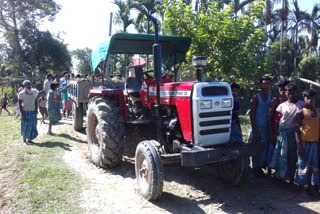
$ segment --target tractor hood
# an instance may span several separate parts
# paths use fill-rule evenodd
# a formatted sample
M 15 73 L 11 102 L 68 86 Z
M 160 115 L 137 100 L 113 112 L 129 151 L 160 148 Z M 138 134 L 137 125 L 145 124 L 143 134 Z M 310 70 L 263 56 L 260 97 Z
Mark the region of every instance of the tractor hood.
M 99 48 L 91 54 L 91 69 L 93 73 L 100 63 L 106 60 L 110 54 L 152 54 L 152 47 L 154 43 L 154 35 L 150 34 L 137 34 L 121 33 L 117 33 L 112 36 L 109 41 L 104 42 L 99 44 Z M 166 36 L 160 35 L 159 40 L 162 50 L 162 64 L 169 68 L 184 61 L 186 56 L 186 54 L 189 49 L 191 42 L 191 38 L 172 36 Z

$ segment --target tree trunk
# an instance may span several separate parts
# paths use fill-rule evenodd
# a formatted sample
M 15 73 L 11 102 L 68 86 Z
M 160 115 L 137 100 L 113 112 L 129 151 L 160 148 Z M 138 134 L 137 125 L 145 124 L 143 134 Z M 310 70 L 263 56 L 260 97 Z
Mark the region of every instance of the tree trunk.
M 16 11 L 14 1 L 9 2 L 11 3 L 12 11 L 12 19 L 14 30 L 15 46 L 15 50 L 16 48 L 17 55 L 21 60 L 23 59 L 22 50 L 19 38 L 19 33 L 17 25 L 16 15 Z
M 295 32 L 295 37 L 294 52 L 294 75 L 298 76 L 297 75 L 297 55 L 298 39 L 298 22 L 297 25 Z
M 283 52 L 282 54 L 283 50 L 282 52 L 283 48 L 283 35 L 284 21 L 282 16 L 281 19 L 282 17 L 281 22 L 281 31 L 280 46 L 280 68 L 279 73 L 279 77 L 280 79 L 282 75 L 283 55 L 282 57 Z M 282 12 L 284 9 L 284 0 L 282 2 Z

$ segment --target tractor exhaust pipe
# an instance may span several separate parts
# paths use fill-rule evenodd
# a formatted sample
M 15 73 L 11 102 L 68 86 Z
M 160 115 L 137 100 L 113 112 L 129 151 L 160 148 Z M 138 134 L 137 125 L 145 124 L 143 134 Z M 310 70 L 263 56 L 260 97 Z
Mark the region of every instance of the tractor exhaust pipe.
M 154 78 L 156 82 L 156 105 L 159 106 L 160 106 L 160 90 L 161 72 L 161 46 L 159 42 L 158 24 L 158 20 L 154 17 L 150 15 L 149 14 L 149 19 L 153 22 L 155 30 L 154 39 L 155 39 L 155 43 L 153 46 L 153 54 L 154 74 Z M 160 116 L 159 114 L 158 116 Z
M 207 57 L 203 56 L 194 56 L 192 59 L 192 64 L 196 69 L 196 77 L 198 82 L 201 82 L 202 80 L 202 75 L 203 77 L 202 73 L 203 67 L 205 67 L 207 64 Z

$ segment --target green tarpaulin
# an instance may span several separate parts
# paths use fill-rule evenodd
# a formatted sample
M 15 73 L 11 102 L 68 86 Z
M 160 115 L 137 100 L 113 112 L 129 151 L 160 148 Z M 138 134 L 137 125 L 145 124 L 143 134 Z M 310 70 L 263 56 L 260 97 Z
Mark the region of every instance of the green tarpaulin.
M 152 46 L 154 43 L 154 35 L 148 34 L 139 34 L 117 33 L 112 36 L 109 41 L 105 42 L 99 44 L 99 48 L 91 54 L 91 67 L 92 71 L 95 71 L 99 64 L 107 59 L 110 54 L 152 54 Z M 166 67 L 170 67 L 176 64 L 183 62 L 185 58 L 186 54 L 189 49 L 191 43 L 191 39 L 184 37 L 168 36 L 164 36 L 160 35 L 159 40 L 162 50 L 162 62 Z M 174 62 L 174 57 L 176 54 L 176 59 Z

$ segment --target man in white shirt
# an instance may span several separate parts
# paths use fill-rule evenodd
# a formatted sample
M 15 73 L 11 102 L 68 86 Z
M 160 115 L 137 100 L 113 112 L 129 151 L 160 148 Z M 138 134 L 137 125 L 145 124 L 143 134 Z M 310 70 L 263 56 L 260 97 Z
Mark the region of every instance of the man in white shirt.
M 24 80 L 23 85 L 24 89 L 20 92 L 18 96 L 19 104 L 20 111 L 22 116 L 21 123 L 21 134 L 23 137 L 23 141 L 25 145 L 27 145 L 31 143 L 35 143 L 32 140 L 36 138 L 38 136 L 37 127 L 37 119 L 38 107 L 37 103 L 38 91 L 34 89 L 31 88 L 31 82 L 28 80 Z
M 47 95 L 50 89 L 50 83 L 52 82 L 53 78 L 52 74 L 47 74 L 46 79 L 44 82 L 43 90 L 46 92 Z

